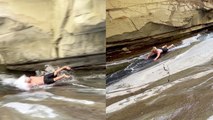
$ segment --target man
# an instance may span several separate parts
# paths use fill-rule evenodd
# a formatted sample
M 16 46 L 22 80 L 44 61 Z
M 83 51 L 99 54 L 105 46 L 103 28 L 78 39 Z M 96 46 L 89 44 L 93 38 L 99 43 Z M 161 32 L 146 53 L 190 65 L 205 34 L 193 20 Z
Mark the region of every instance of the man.
M 63 70 L 71 70 L 71 68 L 67 66 L 66 66 L 59 68 L 52 73 L 46 74 L 48 75 L 40 76 L 33 76 L 27 77 L 26 81 L 25 82 L 29 84 L 30 88 L 31 87 L 38 85 L 49 84 L 55 83 L 57 80 L 61 80 L 63 78 L 70 78 L 71 76 L 64 74 L 63 74 L 59 76 L 57 76 L 58 73 Z
M 170 48 L 174 47 L 174 45 L 172 44 L 169 46 L 165 45 L 158 49 L 158 48 L 154 46 L 151 51 L 149 55 L 148 54 L 147 59 L 149 59 L 149 57 L 156 54 L 157 55 L 154 59 L 155 62 L 158 58 L 159 58 L 161 54 L 167 53 Z

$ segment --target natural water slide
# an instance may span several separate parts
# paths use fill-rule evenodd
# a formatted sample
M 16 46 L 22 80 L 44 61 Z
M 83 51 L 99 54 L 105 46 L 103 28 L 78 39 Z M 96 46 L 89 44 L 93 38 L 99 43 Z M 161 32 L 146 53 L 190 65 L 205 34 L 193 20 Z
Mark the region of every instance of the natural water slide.
M 134 58 L 131 62 L 131 64 L 124 69 L 107 76 L 111 79 L 112 83 L 107 86 L 107 93 L 106 97 L 108 102 L 106 111 L 107 113 L 107 117 L 109 120 L 114 119 L 119 120 L 130 119 L 135 120 L 148 119 L 146 120 L 155 119 L 196 119 L 199 115 L 199 119 L 210 119 L 212 114 L 210 111 L 212 110 L 212 99 L 211 97 L 213 94 L 211 93 L 213 76 L 212 62 L 213 54 L 213 36 L 211 32 L 207 34 L 203 35 L 197 34 L 199 35 L 186 39 L 182 40 L 182 43 L 174 48 L 166 55 L 161 58 L 155 63 L 144 62 L 144 57 L 143 55 L 139 57 L 141 60 Z M 114 77 L 114 83 L 113 80 L 113 75 L 118 76 L 121 72 L 127 70 L 132 70 L 127 75 L 123 75 L 120 80 L 118 77 Z M 206 102 L 203 100 L 206 99 Z
M 0 112 L 1 114 L 0 119 L 3 120 L 33 120 L 37 119 L 44 120 L 70 120 L 79 120 L 87 118 L 90 118 L 90 120 L 95 120 L 100 119 L 105 116 L 105 77 L 104 70 L 74 70 L 72 75 L 73 79 L 57 81 L 54 85 L 45 85 L 39 86 L 29 90 L 23 81 L 25 76 L 24 73 L 22 72 L 11 72 L 3 69 L 3 66 L 0 66 Z M 25 73 L 26 74 L 30 73 Z

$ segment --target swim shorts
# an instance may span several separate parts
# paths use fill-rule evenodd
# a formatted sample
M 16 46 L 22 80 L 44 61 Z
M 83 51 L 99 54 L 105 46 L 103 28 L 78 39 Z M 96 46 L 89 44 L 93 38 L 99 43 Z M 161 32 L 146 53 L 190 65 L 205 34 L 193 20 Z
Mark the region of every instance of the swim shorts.
M 54 73 L 50 73 L 46 75 L 44 75 L 44 83 L 47 84 L 51 84 L 55 82 L 53 79 L 57 76 L 54 75 Z
M 161 53 L 167 53 L 168 51 L 168 49 L 166 48 L 162 48 L 160 49 L 164 52 Z

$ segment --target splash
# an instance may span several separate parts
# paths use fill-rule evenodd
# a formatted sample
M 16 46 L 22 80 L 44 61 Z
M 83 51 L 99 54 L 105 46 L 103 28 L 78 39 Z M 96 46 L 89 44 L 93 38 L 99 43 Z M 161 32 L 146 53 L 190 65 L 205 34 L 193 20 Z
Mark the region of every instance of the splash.
M 46 85 L 39 85 L 31 87 L 28 85 L 29 84 L 24 81 L 27 79 L 27 76 L 25 75 L 20 76 L 22 77 L 16 78 L 15 77 L 10 75 L 0 74 L 0 80 L 1 78 L 0 83 L 1 81 L 2 85 L 5 85 L 15 87 L 21 90 L 29 91 L 31 89 L 47 89 L 51 88 L 54 84 Z M 59 76 L 63 74 L 70 75 L 73 77 L 69 78 L 62 78 L 62 80 L 56 82 L 56 83 L 58 82 L 67 83 L 74 82 L 78 81 L 74 74 L 74 71 L 72 70 L 66 71 L 68 70 L 63 70 L 58 74 Z M 55 67 L 51 65 L 45 65 L 45 71 L 36 70 L 35 73 L 36 71 L 36 76 L 40 76 L 45 75 L 49 73 L 51 73 L 56 70 L 56 67 Z
M 26 78 L 26 75 L 22 75 L 22 76 L 18 78 L 18 79 L 11 76 L 0 76 L 1 80 L 2 78 L 2 83 L 3 85 L 7 85 L 10 86 L 15 87 L 21 90 L 26 90 L 26 91 L 30 90 L 30 89 L 29 85 L 25 82 Z
M 51 93 L 44 91 L 36 91 L 34 92 L 23 92 L 19 94 L 15 95 L 9 95 L 7 96 L 8 100 L 15 99 L 17 101 L 18 99 L 18 101 L 22 100 L 35 101 L 41 101 L 47 99 L 52 99 L 65 102 L 70 102 L 74 103 L 87 105 L 91 105 L 95 104 L 95 102 L 90 100 L 79 99 L 73 98 L 64 97 L 64 96 L 55 95 Z

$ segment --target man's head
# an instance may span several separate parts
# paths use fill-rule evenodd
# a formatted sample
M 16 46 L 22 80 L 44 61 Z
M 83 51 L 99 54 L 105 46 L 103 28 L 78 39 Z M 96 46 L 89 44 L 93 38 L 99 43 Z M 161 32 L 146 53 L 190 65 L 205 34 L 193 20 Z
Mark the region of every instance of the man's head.
M 157 49 L 158 48 L 154 46 L 152 49 L 152 52 L 155 52 Z
M 31 80 L 30 77 L 26 77 L 26 78 L 25 82 L 28 83 L 30 83 Z

